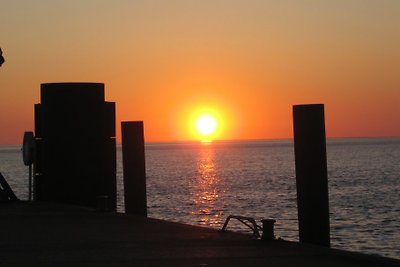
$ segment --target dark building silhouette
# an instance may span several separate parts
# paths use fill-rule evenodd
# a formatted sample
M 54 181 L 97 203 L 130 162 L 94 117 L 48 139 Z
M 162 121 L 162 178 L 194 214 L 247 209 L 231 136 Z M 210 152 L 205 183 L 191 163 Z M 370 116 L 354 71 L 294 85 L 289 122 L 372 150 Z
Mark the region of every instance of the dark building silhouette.
M 116 204 L 116 155 L 115 132 L 115 102 L 104 102 L 104 84 L 98 83 L 50 83 L 41 85 L 41 103 L 35 105 L 35 132 L 37 145 L 35 165 L 35 199 L 41 201 L 51 201 L 95 207 L 98 198 L 108 199 L 108 209 L 115 210 Z

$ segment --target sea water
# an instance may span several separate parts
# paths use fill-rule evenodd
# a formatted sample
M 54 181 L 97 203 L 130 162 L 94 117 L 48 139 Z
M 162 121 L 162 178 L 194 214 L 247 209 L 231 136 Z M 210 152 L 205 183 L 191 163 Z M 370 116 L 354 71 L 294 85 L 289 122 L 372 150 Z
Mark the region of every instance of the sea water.
M 276 219 L 275 234 L 283 239 L 298 241 L 298 232 L 294 154 L 293 142 L 289 140 L 276 140 L 274 141 L 252 141 L 197 143 L 146 143 L 146 161 L 148 213 L 150 217 L 220 229 L 228 215 L 238 215 L 252 217 L 258 221 L 264 218 Z M 331 243 L 335 248 L 387 256 L 400 259 L 400 178 L 400 138 L 372 139 L 329 139 L 327 143 L 331 234 Z M 20 146 L 0 146 L 0 169 L 19 198 L 27 200 L 28 188 L 28 167 L 23 165 Z M 120 147 L 117 147 L 118 210 L 123 212 L 122 156 Z M 241 231 L 249 231 L 246 227 L 233 219 L 228 226 L 228 230 Z

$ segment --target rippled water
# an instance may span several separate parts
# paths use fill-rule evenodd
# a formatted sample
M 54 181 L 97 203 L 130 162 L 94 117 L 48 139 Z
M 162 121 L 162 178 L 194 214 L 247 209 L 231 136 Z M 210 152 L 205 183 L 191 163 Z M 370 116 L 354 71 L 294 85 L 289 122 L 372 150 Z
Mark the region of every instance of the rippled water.
M 253 217 L 258 220 L 264 218 L 273 218 L 277 220 L 275 234 L 287 240 L 298 240 L 296 196 L 293 143 L 289 141 L 255 141 L 253 142 L 219 142 L 199 144 L 195 143 L 180 143 L 146 144 L 146 151 L 148 208 L 149 216 L 174 221 L 211 227 L 220 228 L 229 214 Z M 327 142 L 331 223 L 331 234 L 333 247 L 400 258 L 400 193 L 400 139 L 334 139 Z M 23 199 L 27 199 L 27 167 L 23 166 L 19 147 L 4 147 L 0 148 L 0 169 L 18 196 Z M 119 210 L 123 210 L 121 151 L 118 149 L 118 195 Z M 228 228 L 240 231 L 246 230 L 239 223 L 232 221 Z

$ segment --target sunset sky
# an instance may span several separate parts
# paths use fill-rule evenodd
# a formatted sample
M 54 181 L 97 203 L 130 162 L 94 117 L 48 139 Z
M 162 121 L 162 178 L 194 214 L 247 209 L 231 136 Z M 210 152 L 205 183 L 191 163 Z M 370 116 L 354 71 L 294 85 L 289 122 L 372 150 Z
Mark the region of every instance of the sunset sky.
M 0 144 L 21 144 L 23 131 L 33 131 L 33 104 L 39 103 L 40 84 L 51 82 L 101 82 L 105 84 L 107 101 L 116 101 L 118 141 L 120 134 L 120 120 L 144 120 L 146 141 L 181 141 L 198 139 L 194 130 L 194 119 L 201 113 L 211 113 L 219 121 L 215 139 L 263 139 L 292 137 L 292 104 L 325 103 L 327 136 L 334 137 L 400 136 L 400 1 L 378 0 L 313 0 L 241 0 L 117 0 L 113 1 L 97 0 L 2 0 L 0 8 L 0 44 L 6 61 L 0 69 Z

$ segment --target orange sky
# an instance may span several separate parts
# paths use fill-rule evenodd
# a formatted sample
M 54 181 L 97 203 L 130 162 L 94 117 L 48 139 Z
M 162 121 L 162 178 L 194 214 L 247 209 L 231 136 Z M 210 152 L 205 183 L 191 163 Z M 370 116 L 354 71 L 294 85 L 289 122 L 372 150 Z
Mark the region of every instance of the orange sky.
M 181 0 L 103 1 L 97 0 L 75 1 L 2 1 L 0 23 L 0 46 L 3 50 L 6 62 L 0 69 L 0 126 L 0 144 L 21 144 L 23 131 L 33 130 L 33 104 L 40 102 L 39 93 L 40 83 L 55 82 L 104 82 L 106 87 L 106 100 L 117 102 L 118 140 L 120 120 L 144 120 L 146 141 L 166 141 L 189 140 L 195 138 L 191 129 L 191 116 L 203 109 L 214 110 L 221 119 L 219 139 L 263 139 L 292 137 L 292 104 L 325 103 L 327 133 L 328 137 L 400 136 L 400 1 L 343 1 L 264 1 L 207 0 L 201 1 Z

